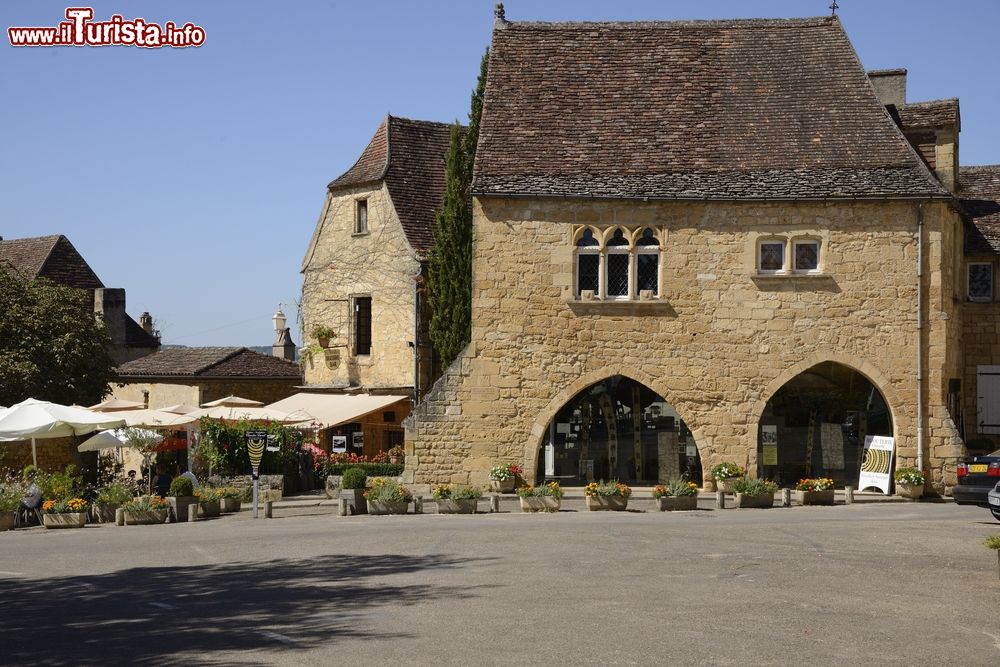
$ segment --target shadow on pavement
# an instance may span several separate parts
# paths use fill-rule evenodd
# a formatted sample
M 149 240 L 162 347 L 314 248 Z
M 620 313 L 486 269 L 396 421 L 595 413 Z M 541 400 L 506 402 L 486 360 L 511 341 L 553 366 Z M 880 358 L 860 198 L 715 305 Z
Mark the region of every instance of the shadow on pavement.
M 479 594 L 469 587 L 392 583 L 390 577 L 458 567 L 470 561 L 441 555 L 420 556 L 388 555 L 359 556 L 330 555 L 328 560 L 281 560 L 214 566 L 139 567 L 100 575 L 4 580 L 0 625 L 4 639 L 0 664 L 55 665 L 123 664 L 191 665 L 212 663 L 210 653 L 222 651 L 274 651 L 309 648 L 343 639 L 388 636 L 365 629 L 365 615 L 386 607 L 417 604 L 443 598 L 460 599 Z M 391 636 L 405 637 L 405 628 L 398 628 Z M 77 557 L 66 553 L 67 562 Z

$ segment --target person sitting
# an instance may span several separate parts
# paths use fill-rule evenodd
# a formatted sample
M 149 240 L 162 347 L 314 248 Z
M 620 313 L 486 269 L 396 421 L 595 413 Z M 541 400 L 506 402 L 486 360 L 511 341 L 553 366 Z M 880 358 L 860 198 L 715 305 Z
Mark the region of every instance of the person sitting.
M 23 477 L 25 481 L 30 483 L 20 504 L 18 511 L 18 515 L 25 524 L 33 518 L 38 520 L 38 512 L 42 502 L 42 491 L 35 481 L 36 469 L 30 467 L 25 470 Z
M 161 497 L 166 497 L 169 493 L 170 485 L 172 481 L 172 477 L 168 473 L 165 465 L 159 462 L 156 467 L 157 475 L 153 483 L 155 494 Z

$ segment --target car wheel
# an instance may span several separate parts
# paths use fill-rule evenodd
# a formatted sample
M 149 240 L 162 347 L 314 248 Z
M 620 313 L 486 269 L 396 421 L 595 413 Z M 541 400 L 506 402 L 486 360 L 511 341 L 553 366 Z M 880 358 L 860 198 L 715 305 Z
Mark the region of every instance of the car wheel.
M 1000 510 L 996 510 L 991 507 L 990 510 L 994 517 L 997 521 L 1000 521 Z

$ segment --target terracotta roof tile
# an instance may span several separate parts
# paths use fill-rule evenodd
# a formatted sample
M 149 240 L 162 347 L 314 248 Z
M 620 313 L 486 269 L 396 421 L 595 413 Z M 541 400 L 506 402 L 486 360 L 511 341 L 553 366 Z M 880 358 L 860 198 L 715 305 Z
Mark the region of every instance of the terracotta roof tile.
M 243 347 L 205 347 L 201 348 L 170 348 L 126 363 L 118 368 L 119 375 L 124 378 L 134 379 L 140 377 L 179 376 L 204 378 L 237 377 L 263 377 L 279 379 L 301 379 L 301 369 L 296 363 L 259 353 Z
M 993 254 L 1000 253 L 1000 165 L 961 167 L 959 171 L 959 196 L 961 204 L 972 221 L 966 226 L 965 245 L 965 254 Z
M 494 31 L 474 186 L 476 194 L 626 197 L 794 197 L 947 195 L 907 143 L 879 101 L 837 18 L 619 23 L 512 23 Z

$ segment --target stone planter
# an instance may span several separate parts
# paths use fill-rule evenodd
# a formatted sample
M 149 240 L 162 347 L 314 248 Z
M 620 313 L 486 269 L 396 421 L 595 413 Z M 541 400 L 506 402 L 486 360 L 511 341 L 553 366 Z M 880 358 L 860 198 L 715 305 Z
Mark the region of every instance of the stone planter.
M 687 496 L 667 496 L 654 499 L 660 511 L 689 511 L 697 509 L 697 502 L 698 498 L 696 494 Z
M 403 463 L 403 461 L 402 457 L 389 456 L 389 463 L 395 465 Z
M 116 510 L 122 506 L 119 504 L 94 504 L 92 507 L 92 514 L 93 518 L 96 523 L 107 523 L 111 524 L 116 522 Z
M 478 505 L 478 499 L 447 499 L 443 500 L 437 500 L 438 513 L 445 514 L 471 514 L 475 513 Z
M 823 491 L 807 491 L 795 490 L 794 493 L 795 500 L 801 505 L 834 505 L 834 490 L 830 489 Z
M 0 513 L 0 531 L 6 531 L 14 529 L 16 521 L 16 511 L 5 511 Z
M 386 501 L 370 500 L 367 502 L 368 508 L 368 512 L 373 515 L 406 514 L 408 510 L 409 501 Z
M 556 512 L 560 510 L 561 504 L 561 499 L 553 496 L 531 496 L 529 497 L 520 497 L 520 507 L 523 512 Z
M 238 498 L 222 498 L 220 501 L 220 511 L 223 513 L 233 513 L 241 511 L 242 500 Z
M 140 525 L 152 525 L 165 523 L 170 513 L 170 509 L 166 508 L 159 510 L 153 510 L 123 511 L 124 521 L 125 525 L 129 526 Z
M 340 499 L 347 501 L 349 514 L 353 515 L 364 514 L 368 514 L 368 504 L 364 494 L 364 489 L 342 489 L 339 495 Z
M 734 487 L 736 483 L 740 478 L 730 478 L 722 480 L 716 480 L 716 485 L 718 490 L 726 492 L 731 494 L 736 493 Z
M 896 483 L 895 491 L 895 495 L 904 498 L 914 500 L 921 498 L 924 492 L 924 485 L 912 485 L 900 483 Z
M 87 512 L 71 512 L 69 513 L 53 513 L 43 514 L 43 525 L 47 528 L 82 528 L 86 525 L 87 516 Z
M 221 503 L 218 499 L 213 501 L 205 501 L 199 502 L 199 515 L 202 517 L 216 517 L 220 515 L 221 509 Z
M 505 480 L 490 480 L 491 488 L 500 493 L 511 493 L 514 491 L 516 484 L 516 478 L 510 478 Z
M 735 507 L 740 508 L 771 508 L 774 504 L 774 493 L 758 495 L 759 496 L 749 496 L 742 493 L 737 493 Z
M 176 497 L 167 497 L 167 501 L 171 504 L 169 520 L 172 522 L 185 522 L 189 520 L 189 506 L 197 504 L 199 499 L 195 496 L 180 496 Z
M 629 498 L 615 495 L 614 495 L 612 496 L 585 496 L 586 505 L 588 510 L 595 511 L 609 510 L 612 511 L 622 511 L 626 510 Z

